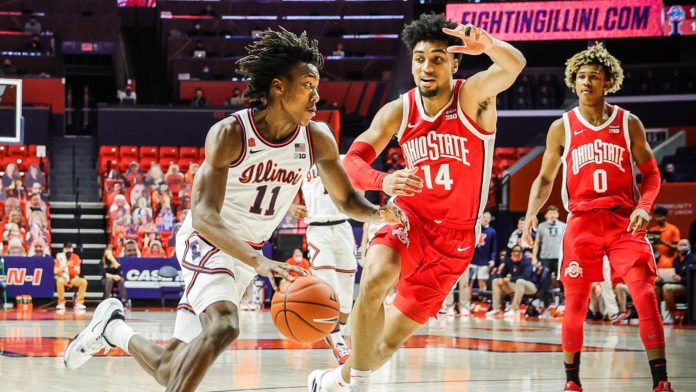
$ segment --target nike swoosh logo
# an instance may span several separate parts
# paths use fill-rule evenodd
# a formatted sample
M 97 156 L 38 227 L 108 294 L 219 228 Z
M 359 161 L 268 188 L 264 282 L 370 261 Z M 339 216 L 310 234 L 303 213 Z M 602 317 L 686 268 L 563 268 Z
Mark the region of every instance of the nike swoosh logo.
M 413 128 L 417 126 L 416 124 L 412 124 L 408 123 L 407 126 L 409 128 Z
M 573 135 L 576 136 L 584 132 L 584 130 L 580 130 L 582 131 L 575 131 L 574 130 Z
M 250 154 L 254 154 L 262 151 L 264 150 L 249 150 Z
M 458 247 L 457 250 L 459 252 L 463 252 L 469 249 L 472 246 L 468 246 L 464 248 Z
M 330 318 L 322 318 L 316 319 L 318 318 L 313 319 L 313 321 L 319 323 L 334 324 L 338 322 L 338 317 L 334 317 Z

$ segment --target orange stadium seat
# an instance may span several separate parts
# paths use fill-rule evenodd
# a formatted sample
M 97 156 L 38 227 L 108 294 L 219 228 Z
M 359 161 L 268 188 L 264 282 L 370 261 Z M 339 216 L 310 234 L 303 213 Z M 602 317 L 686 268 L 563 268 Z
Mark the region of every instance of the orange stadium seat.
M 126 160 L 137 161 L 138 159 L 138 147 L 134 146 L 121 146 L 119 150 L 119 156 L 121 160 Z
M 190 165 L 196 161 L 195 159 L 187 158 L 180 158 L 178 162 L 178 164 L 180 172 L 184 173 L 188 172 Z
M 10 145 L 8 151 L 8 156 L 11 157 L 23 158 L 27 156 L 28 152 L 28 150 L 27 146 L 23 145 Z
M 200 147 L 198 157 L 199 161 L 203 161 L 205 157 L 205 147 Z
M 177 147 L 169 146 L 164 146 L 159 148 L 159 156 L 160 160 L 165 159 L 172 159 L 177 160 L 179 157 L 179 152 Z
M 0 158 L 5 158 L 3 157 L 7 156 L 8 148 L 8 146 L 4 145 L 0 145 Z
M 178 160 L 171 158 L 160 158 L 159 163 L 163 172 L 166 173 L 170 165 L 179 163 L 178 162 Z
M 514 147 L 496 147 L 495 150 L 494 155 L 495 159 L 515 159 L 517 156 L 517 149 Z
M 140 159 L 141 161 L 146 158 L 157 159 L 158 157 L 158 147 L 154 146 L 143 146 L 141 147 L 140 148 Z
M 101 159 L 100 160 L 99 167 L 100 173 L 105 174 L 107 174 L 109 170 L 113 169 L 114 168 L 119 168 L 119 163 L 118 159 L 114 158 L 103 158 Z
M 146 158 L 141 158 L 140 163 L 140 169 L 145 173 L 147 173 L 150 169 L 153 163 L 156 163 L 157 161 L 155 157 L 144 157 Z
M 179 150 L 181 159 L 187 158 L 195 161 L 196 160 L 198 159 L 198 148 L 194 147 L 181 147 Z
M 99 154 L 100 158 L 107 159 L 113 159 L 118 158 L 118 147 L 116 146 L 109 146 L 103 145 L 105 146 L 101 146 L 99 150 Z

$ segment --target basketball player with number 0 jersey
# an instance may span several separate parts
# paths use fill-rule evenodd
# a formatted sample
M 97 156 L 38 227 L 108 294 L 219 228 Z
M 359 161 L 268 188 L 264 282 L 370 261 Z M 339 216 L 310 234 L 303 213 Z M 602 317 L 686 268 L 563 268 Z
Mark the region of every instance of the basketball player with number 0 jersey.
M 579 376 L 580 354 L 583 344 L 583 329 L 592 283 L 603 281 L 603 259 L 605 255 L 610 259 L 612 280 L 626 282 L 638 312 L 640 337 L 646 349 L 653 380 L 653 392 L 673 392 L 667 377 L 664 331 L 654 290 L 656 266 L 651 247 L 646 237 L 646 229 L 654 202 L 660 188 L 660 174 L 656 161 L 646 140 L 645 130 L 638 117 L 619 107 L 605 102 L 605 94 L 619 91 L 624 76 L 619 62 L 599 43 L 571 57 L 566 63 L 565 82 L 578 96 L 580 104 L 551 125 L 539 175 L 532 185 L 524 227 L 524 240 L 531 241 L 531 230 L 537 226 L 537 213 L 549 197 L 559 166 L 563 171 L 562 198 L 569 215 L 563 240 L 560 273 L 565 290 L 566 306 L 562 329 L 562 342 L 567 380 L 563 392 L 583 391 Z M 635 182 L 637 169 L 643 177 L 640 192 Z
M 408 224 L 400 210 L 392 205 L 380 208 L 372 204 L 353 188 L 339 161 L 338 149 L 332 133 L 326 126 L 313 122 L 318 101 L 319 69 L 323 63 L 317 41 L 309 39 L 304 32 L 299 36 L 283 29 L 263 31 L 260 39 L 247 47 L 249 54 L 238 61 L 239 73 L 249 80 L 245 94 L 254 108 L 239 111 L 213 125 L 206 136 L 205 159 L 194 179 L 191 208 L 177 235 L 177 254 L 186 288 L 177 312 L 173 338 L 163 347 L 136 333 L 124 321 L 123 308 L 119 300 L 109 299 L 99 305 L 91 322 L 70 344 L 64 356 L 65 365 L 72 369 L 78 368 L 100 350 L 118 347 L 131 354 L 141 367 L 168 391 L 195 391 L 214 360 L 239 336 L 238 306 L 245 289 L 257 274 L 267 277 L 275 287 L 275 276 L 292 281 L 291 271 L 303 274 L 303 269 L 266 258 L 259 250 L 261 243 L 269 238 L 289 208 L 309 168 L 316 165 L 329 193 L 343 212 L 358 220 Z
M 305 205 L 293 205 L 290 210 L 296 219 L 304 219 L 307 224 L 306 236 L 309 253 L 311 267 L 313 275 L 329 283 L 338 296 L 340 305 L 340 313 L 339 322 L 333 332 L 325 338 L 339 364 L 345 363 L 350 357 L 350 352 L 343 338 L 344 331 L 353 303 L 354 286 L 357 267 L 355 240 L 351 225 L 348 221 L 349 217 L 341 212 L 336 206 L 327 191 L 316 167 L 312 167 L 306 175 L 305 180 L 301 188 Z M 345 158 L 341 154 L 341 161 Z
M 379 110 L 367 131 L 355 140 L 344 161 L 344 166 L 355 186 L 365 190 L 381 190 L 395 197 L 394 203 L 405 211 L 409 219 L 410 230 L 400 225 L 387 225 L 376 234 L 367 252 L 358 295 L 351 317 L 352 358 L 336 370 L 316 370 L 308 378 L 308 390 L 328 392 L 342 390 L 347 386 L 349 391 L 369 391 L 371 372 L 379 368 L 431 317 L 436 315 L 449 291 L 469 265 L 476 246 L 478 222 L 486 204 L 492 164 L 497 114 L 495 106 L 496 95 L 511 86 L 527 62 L 517 49 L 492 37 L 485 31 L 472 25 L 458 25 L 439 14 L 424 14 L 403 29 L 402 39 L 412 54 L 412 74 L 416 87 Z M 394 137 L 399 140 L 408 168 L 388 174 L 374 170 L 370 165 Z M 454 80 L 461 54 L 474 55 L 486 54 L 493 62 L 491 66 L 465 80 Z M 395 285 L 398 290 L 392 306 L 385 312 L 384 299 Z

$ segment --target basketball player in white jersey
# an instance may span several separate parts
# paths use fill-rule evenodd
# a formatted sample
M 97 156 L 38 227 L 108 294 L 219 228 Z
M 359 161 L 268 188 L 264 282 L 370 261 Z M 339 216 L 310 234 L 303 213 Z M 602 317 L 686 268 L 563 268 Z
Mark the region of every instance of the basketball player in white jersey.
M 313 275 L 329 283 L 336 292 L 339 298 L 340 308 L 339 322 L 333 332 L 325 338 L 339 364 L 345 363 L 350 357 L 350 352 L 343 338 L 344 330 L 352 307 L 357 261 L 355 255 L 355 240 L 351 225 L 348 221 L 348 217 L 340 211 L 332 201 L 322 180 L 319 176 L 315 165 L 306 175 L 301 189 L 306 206 L 294 205 L 291 211 L 296 219 L 304 219 L 308 226 L 306 233 L 310 259 Z
M 191 210 L 177 235 L 177 253 L 186 287 L 177 315 L 173 338 L 163 347 L 134 332 L 124 321 L 123 309 L 119 301 L 107 300 L 99 305 L 90 324 L 72 341 L 64 356 L 65 365 L 72 369 L 79 367 L 100 350 L 118 347 L 131 354 L 142 367 L 169 391 L 194 391 L 214 361 L 239 335 L 238 307 L 241 295 L 256 273 L 265 276 L 274 284 L 274 276 L 292 281 L 289 271 L 303 272 L 298 268 L 265 258 L 256 248 L 270 236 L 290 206 L 308 169 L 315 163 L 333 200 L 340 209 L 355 219 L 367 221 L 407 222 L 393 205 L 378 209 L 353 189 L 339 162 L 337 146 L 328 128 L 310 121 L 317 112 L 319 69 L 323 62 L 316 40 L 309 40 L 304 32 L 299 36 L 284 30 L 276 32 L 268 30 L 262 34 L 261 39 L 248 47 L 249 55 L 238 61 L 239 73 L 250 80 L 245 95 L 257 109 L 242 110 L 214 125 L 207 134 L 205 159 L 194 179 Z

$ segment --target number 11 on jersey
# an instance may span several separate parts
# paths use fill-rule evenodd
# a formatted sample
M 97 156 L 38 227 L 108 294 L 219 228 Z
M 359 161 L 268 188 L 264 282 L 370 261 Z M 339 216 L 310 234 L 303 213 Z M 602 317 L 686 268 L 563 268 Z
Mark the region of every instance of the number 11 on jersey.
M 448 163 L 440 165 L 434 180 L 435 184 L 443 186 L 445 190 L 451 190 L 453 182 L 450 175 L 450 168 Z M 430 165 L 424 165 L 420 167 L 424 174 L 424 178 L 427 189 L 433 189 L 433 181 L 431 173 L 431 169 Z

